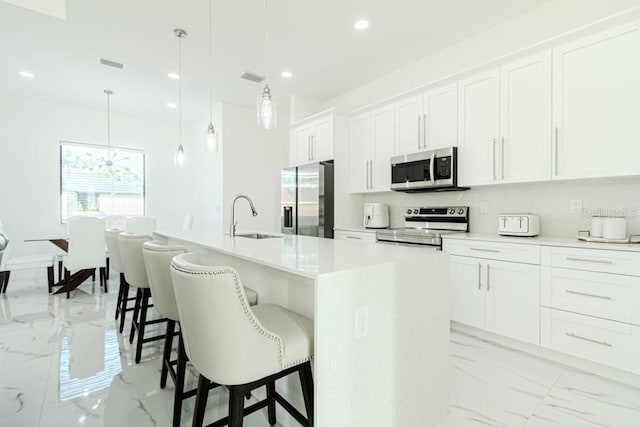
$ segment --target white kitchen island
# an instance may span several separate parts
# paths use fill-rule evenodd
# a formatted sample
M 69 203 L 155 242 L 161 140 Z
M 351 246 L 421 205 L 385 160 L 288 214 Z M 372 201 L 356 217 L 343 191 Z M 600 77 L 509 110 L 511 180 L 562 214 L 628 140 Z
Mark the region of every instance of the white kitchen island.
M 277 303 L 313 319 L 315 324 L 313 372 L 315 385 L 315 427 L 352 427 L 431 426 L 447 413 L 449 404 L 449 261 L 446 253 L 416 248 L 374 244 L 370 242 L 342 241 L 303 236 L 289 236 L 267 239 L 253 239 L 198 230 L 155 231 L 155 237 L 170 243 L 182 244 L 200 256 L 202 263 L 210 265 L 228 265 L 237 269 L 245 285 L 259 292 L 259 303 Z M 278 385 L 278 389 L 304 413 L 297 377 Z M 278 421 L 284 425 L 298 425 L 283 411 L 278 411 Z

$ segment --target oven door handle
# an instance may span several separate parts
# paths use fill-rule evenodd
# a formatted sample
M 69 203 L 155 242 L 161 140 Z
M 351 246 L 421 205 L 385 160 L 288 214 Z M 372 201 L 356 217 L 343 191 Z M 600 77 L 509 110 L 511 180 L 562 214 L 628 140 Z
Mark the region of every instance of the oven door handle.
M 434 185 L 436 181 L 434 173 L 435 153 L 432 153 L 430 161 L 429 170 L 430 176 L 430 180 Z

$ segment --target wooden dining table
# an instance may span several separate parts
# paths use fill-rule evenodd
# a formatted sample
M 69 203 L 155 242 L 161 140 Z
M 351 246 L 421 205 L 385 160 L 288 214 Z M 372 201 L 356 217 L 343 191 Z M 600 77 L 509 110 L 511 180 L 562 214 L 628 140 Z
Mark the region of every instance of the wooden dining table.
M 96 269 L 86 269 L 80 270 L 70 275 L 69 283 L 65 281 L 62 275 L 62 261 L 59 261 L 59 281 L 53 284 L 53 287 L 61 287 L 53 294 L 59 294 L 69 292 L 74 290 L 90 277 L 95 277 Z M 33 239 L 23 240 L 26 242 L 39 242 L 46 241 L 50 242 L 65 252 L 68 252 L 69 242 L 67 238 L 46 238 L 44 239 Z

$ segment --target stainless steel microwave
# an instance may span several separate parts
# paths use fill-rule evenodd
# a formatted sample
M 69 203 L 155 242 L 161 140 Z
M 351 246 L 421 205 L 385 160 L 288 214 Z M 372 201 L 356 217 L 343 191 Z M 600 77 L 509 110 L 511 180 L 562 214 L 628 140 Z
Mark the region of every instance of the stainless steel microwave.
M 441 191 L 462 189 L 457 187 L 457 147 L 450 147 L 441 149 L 426 151 L 404 155 L 391 157 L 391 190 L 409 192 Z

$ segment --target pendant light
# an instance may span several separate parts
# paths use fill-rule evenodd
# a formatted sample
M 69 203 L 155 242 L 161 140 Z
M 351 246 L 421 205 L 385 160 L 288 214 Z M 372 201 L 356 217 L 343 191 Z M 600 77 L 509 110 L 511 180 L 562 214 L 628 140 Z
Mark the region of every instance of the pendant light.
M 177 166 L 183 166 L 185 159 L 184 152 L 184 148 L 182 142 L 182 113 L 183 109 L 182 96 L 182 82 L 183 78 L 181 65 L 182 67 L 182 54 L 181 47 L 182 39 L 186 37 L 187 33 L 182 29 L 174 29 L 174 34 L 178 39 L 178 51 L 179 73 L 178 85 L 179 89 L 178 93 L 179 97 L 178 101 L 179 117 L 179 143 L 175 157 L 174 161 Z
M 110 136 L 110 97 L 114 92 L 109 89 L 105 89 L 104 92 L 107 97 L 107 159 L 105 163 L 107 167 L 112 167 L 113 163 L 111 159 Z
M 213 63 L 212 18 L 213 0 L 209 0 L 209 9 L 209 88 L 210 120 L 206 132 L 206 146 L 209 152 L 217 151 L 217 133 L 214 126 L 212 117 L 213 115 Z
M 268 0 L 265 0 L 265 78 L 266 82 L 261 95 L 257 96 L 257 120 L 259 128 L 268 129 L 276 128 L 277 124 L 277 107 L 275 97 L 271 94 L 271 90 L 268 85 L 269 64 L 268 59 L 269 31 L 268 33 Z

